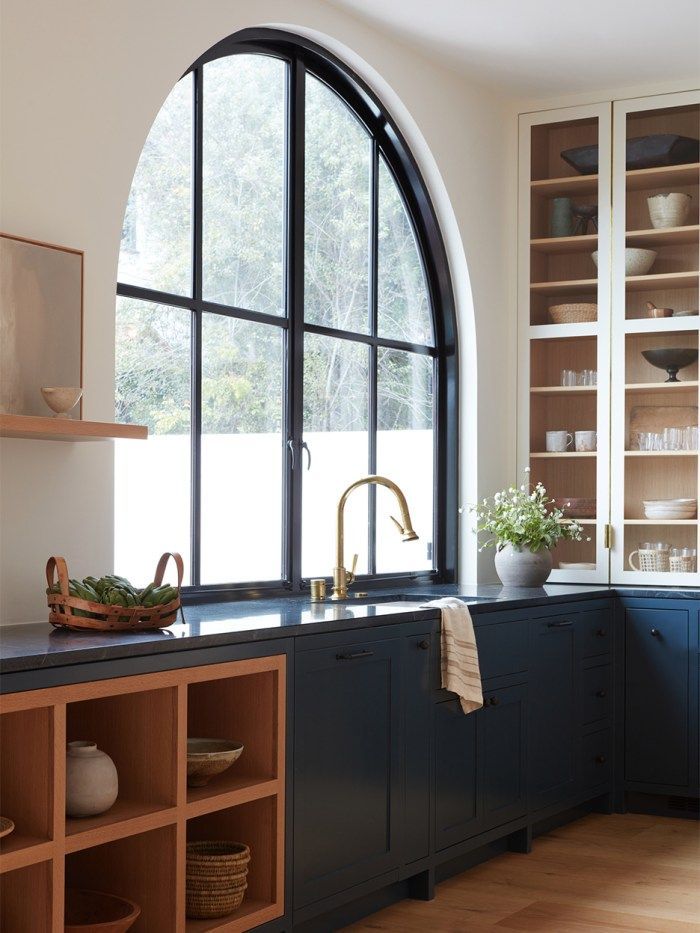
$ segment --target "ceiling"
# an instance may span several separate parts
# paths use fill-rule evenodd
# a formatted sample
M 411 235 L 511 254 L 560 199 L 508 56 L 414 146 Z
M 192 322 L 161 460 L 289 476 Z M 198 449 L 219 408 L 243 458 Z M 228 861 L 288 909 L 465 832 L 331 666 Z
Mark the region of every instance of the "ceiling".
M 445 65 L 523 97 L 585 93 L 601 89 L 691 79 L 700 84 L 700 2 L 696 0 L 545 0 L 357 0 L 329 0 L 333 4 L 354 13 L 444 61 Z

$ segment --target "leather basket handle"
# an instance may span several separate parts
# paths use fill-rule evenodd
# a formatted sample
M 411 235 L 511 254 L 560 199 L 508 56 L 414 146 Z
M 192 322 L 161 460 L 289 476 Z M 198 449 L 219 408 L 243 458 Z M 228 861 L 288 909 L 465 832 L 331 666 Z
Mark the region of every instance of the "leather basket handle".
M 154 578 L 155 586 L 160 586 L 162 582 L 167 564 L 171 557 L 176 565 L 178 577 L 177 586 L 179 590 L 181 586 L 184 575 L 184 565 L 183 560 L 180 554 L 176 552 L 166 552 L 161 557 L 158 562 Z
M 47 561 L 46 570 L 46 577 L 49 588 L 53 588 L 55 581 L 55 574 L 57 573 L 60 586 L 60 591 L 63 596 L 69 596 L 69 579 L 66 561 L 63 557 L 53 556 Z

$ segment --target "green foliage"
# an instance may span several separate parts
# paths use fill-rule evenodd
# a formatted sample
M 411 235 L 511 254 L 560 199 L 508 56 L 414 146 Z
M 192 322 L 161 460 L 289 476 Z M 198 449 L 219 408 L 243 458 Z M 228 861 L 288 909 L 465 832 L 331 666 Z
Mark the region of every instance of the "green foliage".
M 473 507 L 477 518 L 477 533 L 485 533 L 489 536 L 482 544 L 480 549 L 494 545 L 499 550 L 507 543 L 519 548 L 525 547 L 533 551 L 553 548 L 560 539 L 579 541 L 583 539 L 583 528 L 577 521 L 565 519 L 563 510 L 556 507 L 553 500 L 548 498 L 546 488 L 539 481 L 534 487 L 524 484 L 517 488 L 513 486 L 495 494 L 492 500 L 484 498 L 482 503 Z M 529 468 L 524 472 L 529 475 Z

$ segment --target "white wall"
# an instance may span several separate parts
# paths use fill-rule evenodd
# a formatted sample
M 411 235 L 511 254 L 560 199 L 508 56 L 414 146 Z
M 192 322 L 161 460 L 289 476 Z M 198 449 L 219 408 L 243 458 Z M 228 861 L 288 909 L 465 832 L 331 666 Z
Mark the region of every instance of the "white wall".
M 462 503 L 488 493 L 511 478 L 514 461 L 515 328 L 513 323 L 515 233 L 508 207 L 514 203 L 516 134 L 508 102 L 443 69 L 440 65 L 319 0 L 199 0 L 60 0 L 2 0 L 2 161 L 0 179 L 2 230 L 85 249 L 85 418 L 111 420 L 114 383 L 114 293 L 121 222 L 132 175 L 150 125 L 167 93 L 190 63 L 215 42 L 245 26 L 277 24 L 307 32 L 345 58 L 375 87 L 394 113 L 418 157 L 437 206 L 452 264 L 459 307 L 462 360 Z M 64 554 L 74 576 L 108 570 L 113 562 L 113 451 L 110 444 L 72 444 L 5 439 L 0 444 L 0 621 L 5 623 L 45 618 L 42 569 L 49 554 Z M 473 540 L 465 531 L 462 549 L 462 579 L 475 580 L 477 558 Z M 477 359 L 475 351 L 472 297 L 476 314 Z M 484 574 L 492 576 L 491 561 L 486 560 Z

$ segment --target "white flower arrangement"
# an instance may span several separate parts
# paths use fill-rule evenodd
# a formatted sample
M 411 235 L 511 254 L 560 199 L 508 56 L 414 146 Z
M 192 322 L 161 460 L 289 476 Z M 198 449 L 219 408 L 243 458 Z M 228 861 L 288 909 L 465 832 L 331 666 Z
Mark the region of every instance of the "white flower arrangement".
M 488 538 L 481 544 L 480 550 L 494 546 L 500 551 L 505 544 L 510 544 L 519 549 L 526 548 L 534 552 L 544 549 L 551 550 L 560 539 L 580 541 L 585 540 L 583 528 L 579 522 L 565 517 L 565 510 L 558 508 L 542 483 L 538 482 L 533 486 L 525 482 L 518 488 L 512 486 L 495 494 L 492 500 L 484 498 L 480 505 L 472 507 L 477 519 L 476 534 L 487 534 Z M 527 480 L 530 471 L 528 467 L 525 471 Z

